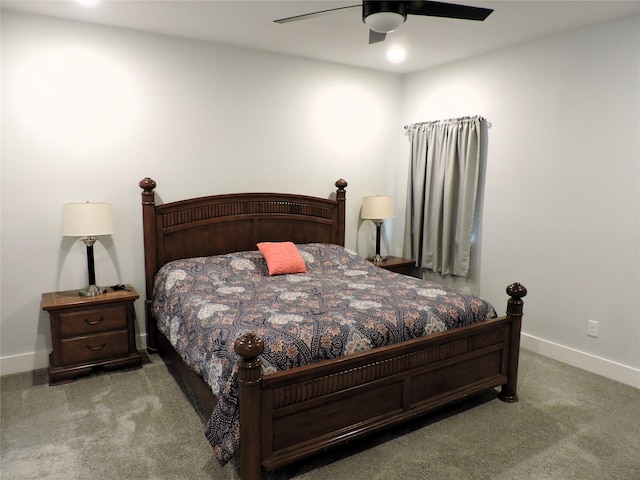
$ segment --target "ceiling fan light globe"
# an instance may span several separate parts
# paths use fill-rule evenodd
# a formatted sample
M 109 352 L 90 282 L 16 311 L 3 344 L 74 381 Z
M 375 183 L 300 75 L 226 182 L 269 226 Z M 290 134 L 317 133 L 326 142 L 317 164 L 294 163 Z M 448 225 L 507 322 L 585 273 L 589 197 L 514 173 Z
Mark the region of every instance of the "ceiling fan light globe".
M 406 16 L 393 12 L 379 12 L 368 15 L 364 20 L 365 24 L 372 30 L 379 33 L 390 33 L 400 26 L 406 20 Z

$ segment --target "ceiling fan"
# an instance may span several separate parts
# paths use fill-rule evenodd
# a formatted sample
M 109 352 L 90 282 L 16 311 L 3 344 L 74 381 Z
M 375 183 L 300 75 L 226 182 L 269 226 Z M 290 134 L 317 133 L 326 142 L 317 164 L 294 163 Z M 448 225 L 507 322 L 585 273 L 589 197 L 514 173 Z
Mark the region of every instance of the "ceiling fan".
M 431 16 L 470 20 L 483 21 L 492 13 L 493 9 L 431 1 L 365 1 L 361 4 L 335 8 L 274 20 L 275 23 L 286 23 L 301 20 L 356 7 L 362 7 L 362 20 L 370 28 L 369 44 L 385 41 L 386 34 L 393 31 L 406 21 L 407 15 L 414 15 Z

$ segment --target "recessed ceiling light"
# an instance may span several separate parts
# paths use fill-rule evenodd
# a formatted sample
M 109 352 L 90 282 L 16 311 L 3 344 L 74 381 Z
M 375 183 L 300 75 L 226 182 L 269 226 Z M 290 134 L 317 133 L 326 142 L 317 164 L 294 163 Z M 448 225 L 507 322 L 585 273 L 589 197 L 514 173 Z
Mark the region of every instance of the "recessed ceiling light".
M 75 2 L 82 6 L 89 7 L 97 5 L 100 1 L 101 0 L 75 0 Z
M 389 62 L 394 63 L 401 63 L 406 59 L 407 55 L 406 50 L 402 47 L 398 46 L 394 46 L 389 48 L 386 53 L 386 57 Z

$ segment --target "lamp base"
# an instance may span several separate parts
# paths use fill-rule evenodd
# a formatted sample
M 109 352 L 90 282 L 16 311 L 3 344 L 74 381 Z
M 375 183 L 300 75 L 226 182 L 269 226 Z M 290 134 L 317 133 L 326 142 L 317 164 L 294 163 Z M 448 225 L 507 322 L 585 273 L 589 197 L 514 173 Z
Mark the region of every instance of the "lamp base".
M 375 220 L 376 228 L 376 253 L 372 260 L 374 264 L 378 264 L 382 263 L 385 259 L 380 255 L 381 249 L 380 250 L 381 240 L 381 228 L 383 221 L 382 219 Z
M 79 290 L 78 294 L 81 296 L 96 296 L 104 294 L 108 291 L 107 290 L 106 288 L 97 287 L 96 285 L 90 285 L 85 288 L 86 289 Z
M 378 254 L 375 256 L 368 259 L 375 264 L 380 264 L 386 261 L 387 259 Z

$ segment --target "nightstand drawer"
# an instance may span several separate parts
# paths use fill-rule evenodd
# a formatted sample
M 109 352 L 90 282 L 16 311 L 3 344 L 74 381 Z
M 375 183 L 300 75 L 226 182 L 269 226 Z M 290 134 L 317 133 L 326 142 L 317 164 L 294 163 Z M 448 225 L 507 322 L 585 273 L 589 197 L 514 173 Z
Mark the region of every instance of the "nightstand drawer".
M 107 358 L 119 357 L 128 355 L 129 349 L 127 339 L 128 332 L 125 330 L 103 334 L 61 340 L 60 345 L 60 357 L 63 364 L 68 365 L 79 364 L 98 361 Z
M 408 276 L 412 276 L 411 275 L 415 268 L 413 264 L 407 264 L 403 265 L 396 265 L 384 267 L 385 266 L 381 267 L 384 268 L 390 271 Z
M 68 337 L 94 334 L 127 328 L 127 312 L 125 304 L 112 307 L 96 309 L 90 309 L 72 312 L 60 313 L 60 333 L 61 337 Z

